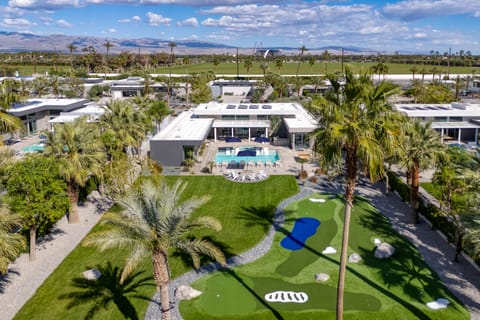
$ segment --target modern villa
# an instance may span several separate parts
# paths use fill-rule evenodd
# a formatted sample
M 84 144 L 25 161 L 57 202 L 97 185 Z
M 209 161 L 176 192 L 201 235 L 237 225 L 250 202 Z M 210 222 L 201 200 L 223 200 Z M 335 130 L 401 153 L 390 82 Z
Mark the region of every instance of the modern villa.
M 317 128 L 318 124 L 311 114 L 306 111 L 299 103 L 247 103 L 230 104 L 224 103 L 211 102 L 198 105 L 195 109 L 182 113 L 154 137 L 150 140 L 150 157 L 165 166 L 178 166 L 186 159 L 186 152 L 191 150 L 196 153 L 207 138 L 216 141 L 220 140 L 233 141 L 243 140 L 250 141 L 260 137 L 267 138 L 263 141 L 268 140 L 270 123 L 273 116 L 278 116 L 281 121 L 280 127 L 274 140 L 274 144 L 288 146 L 294 150 L 310 149 L 311 145 L 309 134 Z
M 480 126 L 480 104 L 454 102 L 450 104 L 396 104 L 392 107 L 400 112 L 411 118 L 416 118 L 422 121 L 432 121 L 432 128 L 440 132 L 443 141 L 446 142 L 464 143 L 477 146 L 478 142 L 478 133 Z
M 78 109 L 86 106 L 90 101 L 86 99 L 76 98 L 78 99 L 29 99 L 22 103 L 13 105 L 8 111 L 8 113 L 16 117 L 20 118 L 24 125 L 25 130 L 22 134 L 27 135 L 34 134 L 41 131 L 50 129 L 49 121 L 58 116 L 63 112 L 66 112 Z

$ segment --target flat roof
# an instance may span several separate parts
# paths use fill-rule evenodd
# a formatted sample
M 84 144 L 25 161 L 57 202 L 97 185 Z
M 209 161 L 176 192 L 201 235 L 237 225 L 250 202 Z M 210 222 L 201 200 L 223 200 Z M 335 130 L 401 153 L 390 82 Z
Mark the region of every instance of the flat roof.
M 93 121 L 97 120 L 99 116 L 103 115 L 105 113 L 105 109 L 96 102 L 91 102 L 84 107 L 74 110 L 70 112 L 61 112 L 59 116 L 58 116 L 53 119 L 49 120 L 49 123 L 60 123 L 71 122 L 78 118 L 83 116 L 87 116 L 89 121 Z
M 29 99 L 22 103 L 18 104 L 14 104 L 8 111 L 8 113 L 18 117 L 24 115 L 47 110 L 51 110 L 68 111 L 80 108 L 89 102 L 87 99 L 75 98 L 70 99 L 66 98 L 61 98 L 57 99 Z
M 393 104 L 394 109 L 404 113 L 409 117 L 424 117 L 428 118 L 435 117 L 480 117 L 480 104 L 462 103 L 453 103 L 449 104 Z
M 212 118 L 193 118 L 194 113 L 191 111 L 185 111 L 181 113 L 170 123 L 162 130 L 154 136 L 151 140 L 156 141 L 162 140 L 163 141 L 179 141 L 183 140 L 194 141 L 203 141 L 208 136 L 214 119 Z
M 200 116 L 236 115 L 266 115 L 293 116 L 297 114 L 300 107 L 303 109 L 298 103 L 224 103 L 210 102 L 208 103 L 199 104 L 193 111 L 195 115 Z

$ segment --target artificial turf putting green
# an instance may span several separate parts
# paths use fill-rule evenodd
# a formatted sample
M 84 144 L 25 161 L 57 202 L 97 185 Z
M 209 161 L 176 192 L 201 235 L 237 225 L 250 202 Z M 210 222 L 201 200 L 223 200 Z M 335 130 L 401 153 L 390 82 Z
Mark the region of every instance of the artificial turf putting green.
M 191 285 L 204 293 L 196 299 L 181 302 L 180 309 L 185 320 L 196 319 L 310 319 L 314 318 L 335 319 L 336 289 L 344 208 L 342 198 L 336 196 L 315 194 L 290 204 L 284 210 L 286 219 L 285 224 L 277 230 L 272 248 L 265 256 L 249 264 L 222 272 L 217 272 L 200 279 Z M 365 199 L 356 198 L 350 229 L 349 255 L 355 252 L 360 254 L 364 260 L 357 264 L 348 263 L 345 290 L 344 319 L 468 319 L 469 315 L 465 308 L 443 285 L 438 277 L 427 266 L 416 249 L 402 237 L 396 234 L 386 218 L 377 212 Z M 296 250 L 287 250 L 279 244 L 292 230 L 298 218 L 311 217 L 321 221 L 316 233 L 305 241 L 304 249 Z M 309 299 L 304 303 L 267 302 L 266 295 L 278 291 L 305 292 Z M 374 259 L 375 237 L 396 246 L 396 253 L 392 258 L 384 260 Z M 451 303 L 446 309 L 431 310 L 424 304 L 442 297 L 448 299 Z M 316 282 L 313 276 L 318 273 L 328 273 L 331 279 L 323 283 Z M 321 254 L 328 245 L 338 249 L 336 254 Z M 324 203 L 309 201 L 311 197 L 327 199 Z

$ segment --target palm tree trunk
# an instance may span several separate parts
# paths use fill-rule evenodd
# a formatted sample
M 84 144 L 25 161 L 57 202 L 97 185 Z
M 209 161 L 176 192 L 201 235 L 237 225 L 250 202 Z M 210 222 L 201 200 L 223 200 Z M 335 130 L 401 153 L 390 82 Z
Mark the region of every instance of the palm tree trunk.
M 410 205 L 411 205 L 410 212 L 409 223 L 412 224 L 418 224 L 419 222 L 418 210 L 419 206 L 419 167 L 417 163 L 414 163 L 411 170 L 411 184 Z
M 29 261 L 34 261 L 36 258 L 36 232 L 37 228 L 36 225 L 32 225 L 29 229 Z
M 171 315 L 170 311 L 171 307 L 169 290 L 170 276 L 167 254 L 166 252 L 162 252 L 159 250 L 155 250 L 152 255 L 153 271 L 157 289 L 160 293 L 160 297 L 162 320 L 171 320 Z
M 78 189 L 76 184 L 72 181 L 71 180 L 68 184 L 67 189 L 68 196 L 70 201 L 70 208 L 68 216 L 68 223 L 72 224 L 74 223 L 78 223 L 79 221 L 78 206 Z
M 349 237 L 349 233 L 350 219 L 353 206 L 354 193 L 357 175 L 357 166 L 356 147 L 347 149 L 346 162 L 346 179 L 345 202 L 344 222 L 342 238 L 342 243 L 340 259 L 339 274 L 337 289 L 337 301 L 336 320 L 343 320 L 344 291 L 347 257 Z

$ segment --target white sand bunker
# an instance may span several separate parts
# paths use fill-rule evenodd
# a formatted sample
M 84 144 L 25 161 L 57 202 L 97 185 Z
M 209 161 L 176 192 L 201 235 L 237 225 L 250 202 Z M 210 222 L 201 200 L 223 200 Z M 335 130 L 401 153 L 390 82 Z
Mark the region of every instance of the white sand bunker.
M 316 202 L 323 203 L 327 200 L 323 199 L 310 198 L 309 200 L 312 202 Z
M 435 301 L 426 303 L 426 304 L 430 309 L 434 309 L 434 310 L 446 308 L 448 306 L 449 302 L 447 299 L 443 298 L 440 298 Z
M 322 254 L 334 254 L 338 251 L 334 248 L 332 247 L 328 247 L 322 251 Z
M 269 302 L 295 303 L 304 303 L 308 301 L 308 296 L 305 292 L 283 291 L 274 291 L 276 292 L 269 293 L 265 295 L 265 299 Z

